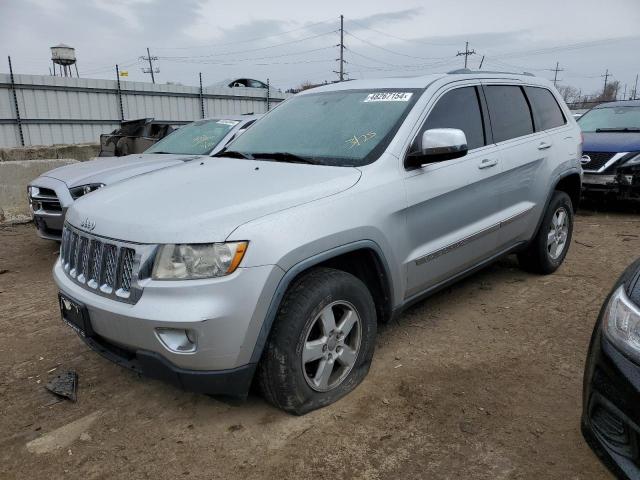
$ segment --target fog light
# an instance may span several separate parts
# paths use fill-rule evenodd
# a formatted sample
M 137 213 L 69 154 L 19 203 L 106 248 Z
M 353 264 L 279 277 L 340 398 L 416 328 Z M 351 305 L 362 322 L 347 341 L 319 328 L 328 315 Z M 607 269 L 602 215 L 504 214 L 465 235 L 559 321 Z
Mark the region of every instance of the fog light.
M 197 349 L 195 332 L 185 329 L 163 328 L 156 328 L 156 334 L 165 347 L 170 350 L 177 353 L 184 353 L 193 352 Z

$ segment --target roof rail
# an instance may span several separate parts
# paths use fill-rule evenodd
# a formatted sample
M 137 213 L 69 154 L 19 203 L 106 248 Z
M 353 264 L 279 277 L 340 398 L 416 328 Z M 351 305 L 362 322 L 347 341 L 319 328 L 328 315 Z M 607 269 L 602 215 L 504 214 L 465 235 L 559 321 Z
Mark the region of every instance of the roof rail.
M 529 72 L 519 72 L 497 71 L 477 70 L 473 70 L 466 68 L 462 68 L 447 72 L 447 74 L 474 74 L 478 73 L 499 74 L 524 75 L 529 76 L 536 76 Z

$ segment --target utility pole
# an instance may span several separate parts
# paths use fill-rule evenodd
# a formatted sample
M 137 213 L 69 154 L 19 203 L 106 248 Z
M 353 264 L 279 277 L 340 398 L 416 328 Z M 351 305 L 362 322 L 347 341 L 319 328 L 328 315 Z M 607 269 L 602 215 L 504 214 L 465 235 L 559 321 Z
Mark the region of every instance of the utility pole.
M 340 16 L 340 42 L 339 46 L 340 50 L 339 67 L 339 72 L 335 72 L 339 74 L 339 80 L 340 82 L 344 81 L 344 62 L 345 64 L 344 57 L 344 18 L 342 14 Z
M 603 76 L 602 74 L 601 77 L 604 77 L 604 82 L 603 93 L 603 97 L 606 93 L 606 89 L 609 77 L 612 76 L 608 71 L 608 68 Z
M 556 72 L 554 73 L 554 77 L 553 84 L 554 82 L 554 87 L 557 87 L 557 83 L 558 79 L 557 77 L 559 72 L 563 71 L 563 69 L 560 69 L 559 66 L 559 62 L 557 62 L 556 65 L 555 69 L 552 69 L 552 71 Z
M 638 73 L 636 76 L 635 83 L 633 91 L 632 99 L 636 99 L 637 97 L 637 93 L 638 77 Z
M 481 70 L 485 57 L 483 54 L 481 61 L 479 65 L 479 70 Z
M 464 68 L 467 68 L 468 61 L 468 57 L 471 55 L 476 54 L 475 50 L 469 50 L 469 41 L 465 42 L 465 51 L 463 52 L 458 52 L 456 56 L 463 56 L 465 57 L 464 62 Z
M 158 73 L 161 71 L 156 67 L 154 70 L 153 63 L 151 62 L 159 60 L 157 56 L 151 56 L 150 53 L 148 46 L 147 49 L 147 56 L 141 56 L 139 60 L 148 61 L 149 65 L 149 68 L 142 68 L 142 72 L 145 73 L 150 73 L 152 81 L 155 85 L 155 82 L 154 73 Z

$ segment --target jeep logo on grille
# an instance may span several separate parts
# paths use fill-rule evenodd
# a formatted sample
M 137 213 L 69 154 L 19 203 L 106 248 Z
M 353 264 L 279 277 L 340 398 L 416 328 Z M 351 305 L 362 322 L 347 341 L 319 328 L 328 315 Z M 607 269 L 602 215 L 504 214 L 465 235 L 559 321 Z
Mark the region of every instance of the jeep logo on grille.
M 94 221 L 92 221 L 88 218 L 86 218 L 81 222 L 80 227 L 89 231 L 93 231 L 94 230 L 96 225 Z

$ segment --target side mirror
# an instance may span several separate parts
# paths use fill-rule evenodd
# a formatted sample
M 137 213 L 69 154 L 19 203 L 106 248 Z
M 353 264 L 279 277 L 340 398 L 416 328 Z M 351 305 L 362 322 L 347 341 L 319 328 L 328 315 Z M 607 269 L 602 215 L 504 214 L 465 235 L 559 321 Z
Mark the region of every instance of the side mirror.
M 437 128 L 424 131 L 413 151 L 408 154 L 404 164 L 408 168 L 418 168 L 427 163 L 438 162 L 458 158 L 466 155 L 468 150 L 466 136 L 462 130 L 450 128 Z

